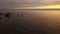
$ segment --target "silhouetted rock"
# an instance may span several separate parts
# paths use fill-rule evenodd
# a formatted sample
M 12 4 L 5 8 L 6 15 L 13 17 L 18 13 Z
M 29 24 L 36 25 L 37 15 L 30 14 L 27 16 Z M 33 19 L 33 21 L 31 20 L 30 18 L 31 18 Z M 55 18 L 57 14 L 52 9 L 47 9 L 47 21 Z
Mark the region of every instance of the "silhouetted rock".
M 6 17 L 10 17 L 10 13 L 8 13 L 4 16 Z
M 1 16 L 0 19 L 1 21 Z
M 0 15 L 4 15 L 4 13 L 0 13 Z

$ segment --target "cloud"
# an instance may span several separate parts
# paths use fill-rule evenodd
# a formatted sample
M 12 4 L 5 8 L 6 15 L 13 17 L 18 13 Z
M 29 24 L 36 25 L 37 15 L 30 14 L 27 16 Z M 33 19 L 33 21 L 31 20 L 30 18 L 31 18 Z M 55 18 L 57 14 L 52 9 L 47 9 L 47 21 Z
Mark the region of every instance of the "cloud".
M 0 0 L 0 8 L 12 8 L 18 6 L 31 6 L 42 5 L 51 4 L 60 3 L 60 0 Z
M 11 8 L 16 6 L 16 1 L 12 0 L 0 0 L 0 9 L 3 8 L 1 9 L 6 8 Z

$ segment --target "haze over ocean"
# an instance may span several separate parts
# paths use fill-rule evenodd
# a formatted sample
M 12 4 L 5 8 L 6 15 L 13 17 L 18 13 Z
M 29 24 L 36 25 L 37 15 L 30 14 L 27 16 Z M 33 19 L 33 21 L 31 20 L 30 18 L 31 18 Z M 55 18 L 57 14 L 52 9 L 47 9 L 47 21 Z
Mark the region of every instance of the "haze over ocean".
M 48 7 L 50 7 L 50 8 L 53 7 L 54 4 L 54 8 L 57 8 L 57 6 L 58 6 L 58 8 L 60 7 L 60 0 L 0 0 L 0 34 L 60 34 L 60 9 L 57 9 L 55 10 L 55 9 L 49 9 L 49 10 L 47 10 L 48 8 L 47 9 L 43 9 L 41 10 L 41 9 L 38 9 L 39 7 L 43 5 L 43 8 L 44 6 L 46 7 L 45 5 L 49 5 Z M 11 9 L 11 8 L 15 8 L 15 9 Z M 59 5 L 57 5 L 58 3 Z M 20 8 L 22 8 L 21 10 Z M 36 6 L 36 7 L 33 7 Z M 24 7 L 25 7 L 25 10 Z M 56 5 L 55 5 L 56 4 Z M 51 5 L 51 6 L 50 5 Z M 18 7 L 19 7 L 19 8 Z M 28 8 L 27 7 L 28 7 Z M 18 8 L 18 9 L 17 9 Z M 27 9 L 26 8 L 27 8 Z M 32 9 L 31 9 L 32 8 Z

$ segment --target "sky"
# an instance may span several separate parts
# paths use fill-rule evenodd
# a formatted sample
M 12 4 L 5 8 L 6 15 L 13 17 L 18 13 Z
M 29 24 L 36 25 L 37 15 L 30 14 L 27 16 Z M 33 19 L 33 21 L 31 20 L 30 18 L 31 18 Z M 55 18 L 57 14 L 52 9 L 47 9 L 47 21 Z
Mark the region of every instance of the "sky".
M 40 5 L 38 6 L 49 4 L 53 4 L 60 3 L 60 0 L 0 0 L 0 9 L 3 8 L 12 8 L 16 7 L 20 7 L 24 6 L 22 7 L 27 6 L 36 6 Z

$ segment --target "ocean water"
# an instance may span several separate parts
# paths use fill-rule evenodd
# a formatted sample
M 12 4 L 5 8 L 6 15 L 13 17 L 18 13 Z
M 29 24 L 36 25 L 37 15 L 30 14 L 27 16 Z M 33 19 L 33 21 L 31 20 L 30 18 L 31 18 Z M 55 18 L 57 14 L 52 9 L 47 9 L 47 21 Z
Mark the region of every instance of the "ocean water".
M 14 10 L 10 9 L 12 10 L 0 10 L 0 34 L 60 34 L 60 10 L 16 10 L 12 9 Z

